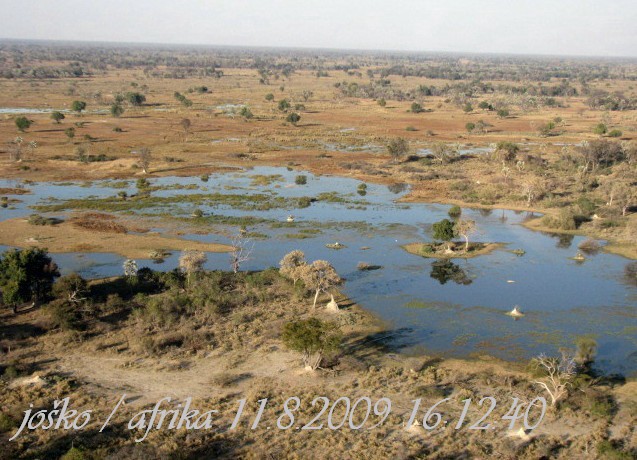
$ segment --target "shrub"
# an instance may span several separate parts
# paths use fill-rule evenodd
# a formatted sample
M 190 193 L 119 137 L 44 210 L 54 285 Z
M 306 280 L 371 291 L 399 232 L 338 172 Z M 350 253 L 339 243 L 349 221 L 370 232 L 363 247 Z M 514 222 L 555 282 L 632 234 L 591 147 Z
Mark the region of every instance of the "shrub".
M 624 269 L 624 275 L 627 280 L 632 284 L 637 285 L 637 261 L 635 261 L 627 264 Z
M 295 179 L 295 183 L 298 185 L 303 185 L 307 184 L 307 176 L 305 175 L 297 175 Z
M 593 132 L 598 135 L 603 135 L 607 133 L 607 128 L 605 124 L 604 123 L 600 123 L 594 127 Z
M 286 118 L 286 121 L 291 124 L 295 125 L 300 121 L 301 117 L 298 113 L 292 112 L 294 113 L 290 113 Z
M 578 245 L 578 248 L 582 251 L 589 254 L 594 254 L 598 252 L 601 248 L 601 247 L 598 241 L 594 239 L 589 238 Z
M 297 207 L 302 208 L 306 208 L 310 206 L 312 202 L 312 199 L 309 197 L 299 197 L 297 201 Z
M 460 207 L 456 205 L 455 205 L 451 207 L 448 212 L 448 215 L 453 218 L 457 218 L 461 216 L 462 211 Z
M 545 216 L 543 219 L 543 224 L 550 228 L 564 230 L 575 230 L 578 226 L 577 217 L 573 210 L 569 208 L 561 210 L 557 216 Z
M 420 103 L 416 103 L 418 102 L 413 102 L 411 105 L 410 111 L 413 113 L 422 113 L 424 110 Z
M 614 129 L 607 133 L 608 137 L 610 137 L 617 138 L 622 136 L 623 134 L 622 130 Z
M 30 127 L 33 122 L 27 118 L 23 116 L 15 118 L 15 124 L 19 131 L 23 132 Z

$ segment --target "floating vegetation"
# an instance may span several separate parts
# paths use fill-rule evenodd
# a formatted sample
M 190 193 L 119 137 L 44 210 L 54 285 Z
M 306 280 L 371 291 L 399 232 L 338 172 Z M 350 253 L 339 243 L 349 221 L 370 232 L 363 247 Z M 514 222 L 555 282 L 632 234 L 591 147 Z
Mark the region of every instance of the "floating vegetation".
M 275 182 L 283 182 L 284 180 L 283 176 L 279 174 L 272 175 L 255 175 L 251 176 L 251 186 L 268 186 Z

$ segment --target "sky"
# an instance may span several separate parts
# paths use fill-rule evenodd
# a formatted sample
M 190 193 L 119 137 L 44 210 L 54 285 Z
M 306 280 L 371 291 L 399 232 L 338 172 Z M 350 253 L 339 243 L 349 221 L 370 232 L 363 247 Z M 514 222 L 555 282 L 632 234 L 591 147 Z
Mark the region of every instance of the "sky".
M 332 0 L 94 0 L 0 0 L 0 38 L 189 44 L 423 51 L 637 57 L 637 0 Z

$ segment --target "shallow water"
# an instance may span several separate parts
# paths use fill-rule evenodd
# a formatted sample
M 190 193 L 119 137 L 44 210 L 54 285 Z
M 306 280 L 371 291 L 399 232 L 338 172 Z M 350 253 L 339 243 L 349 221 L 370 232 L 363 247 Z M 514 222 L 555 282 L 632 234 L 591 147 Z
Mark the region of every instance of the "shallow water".
M 304 209 L 241 210 L 226 204 L 194 205 L 189 202 L 144 209 L 143 213 L 163 213 L 186 217 L 197 207 L 205 212 L 233 216 L 259 216 L 273 221 L 249 227 L 249 231 L 268 235 L 267 239 L 256 239 L 253 257 L 242 269 L 259 269 L 277 265 L 282 256 L 293 249 L 302 249 L 309 260 L 328 259 L 347 280 L 343 289 L 352 299 L 384 319 L 396 333 L 391 335 L 390 344 L 405 352 L 424 352 L 458 356 L 486 353 L 512 360 L 529 358 L 540 353 L 555 353 L 559 347 L 573 347 L 576 337 L 586 335 L 595 338 L 599 344 L 597 368 L 629 375 L 637 373 L 637 289 L 625 283 L 622 271 L 629 260 L 601 252 L 580 264 L 571 259 L 583 237 L 560 237 L 529 230 L 520 225 L 529 215 L 523 212 L 463 209 L 463 217 L 476 220 L 482 233 L 477 240 L 509 243 L 505 248 L 481 257 L 444 264 L 405 252 L 399 245 L 415 241 L 430 240 L 429 229 L 432 223 L 446 217 L 449 205 L 395 203 L 406 191 L 394 193 L 385 186 L 369 184 L 364 197 L 356 193 L 360 181 L 343 177 L 321 176 L 281 168 L 259 167 L 251 170 L 214 175 L 206 183 L 197 178 L 170 177 L 150 179 L 153 186 L 197 185 L 197 189 L 169 189 L 154 191 L 153 196 L 167 196 L 214 193 L 266 194 L 285 197 L 315 196 L 323 192 L 338 191 L 349 203 L 316 202 Z M 27 184 L 33 194 L 14 196 L 23 201 L 11 209 L 0 209 L 0 220 L 31 214 L 30 205 L 50 202 L 49 197 L 60 199 L 115 196 L 119 190 L 136 193 L 135 181 L 102 181 L 90 184 Z M 113 254 L 72 254 L 54 254 L 55 259 L 65 272 L 76 271 L 88 277 L 121 275 L 123 258 Z M 173 269 L 177 264 L 178 254 L 174 253 L 161 264 L 148 260 L 138 260 L 139 265 L 161 270 Z M 207 269 L 229 269 L 229 254 L 209 254 Z M 212 234 L 184 235 L 184 239 L 228 243 L 228 237 Z M 281 175 L 280 179 L 263 186 L 252 185 L 254 175 Z M 360 272 L 356 268 L 358 262 L 382 265 L 382 270 Z M 526 316 L 517 321 L 506 315 L 516 305 L 520 305 Z M 237 228 L 211 225 L 210 230 L 236 234 Z M 272 223 L 284 222 L 289 214 L 295 215 L 295 223 L 280 228 Z M 294 180 L 299 173 L 308 176 L 307 185 L 295 185 Z M 325 245 L 337 241 L 348 247 L 340 250 L 327 249 Z M 289 238 L 312 229 L 320 230 L 318 234 L 304 233 L 305 239 Z M 508 250 L 523 248 L 527 253 L 519 258 Z M 16 187 L 17 182 L 0 180 L 0 187 Z

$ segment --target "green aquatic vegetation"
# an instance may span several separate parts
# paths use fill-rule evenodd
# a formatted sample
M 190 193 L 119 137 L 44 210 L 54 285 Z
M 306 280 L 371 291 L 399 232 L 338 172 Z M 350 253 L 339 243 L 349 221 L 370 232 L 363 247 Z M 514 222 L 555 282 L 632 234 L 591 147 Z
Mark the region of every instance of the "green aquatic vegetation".
M 255 175 L 251 176 L 251 186 L 266 186 L 270 185 L 275 182 L 280 182 L 284 181 L 283 175 L 277 174 L 272 175 Z
M 292 234 L 288 233 L 283 235 L 285 238 L 292 239 L 304 239 L 313 238 L 313 236 L 303 233 L 298 233 Z
M 129 183 L 128 181 L 104 181 L 100 182 L 93 184 L 98 187 L 105 188 L 121 189 L 128 188 L 130 184 Z M 73 183 L 69 183 L 65 185 L 74 185 Z
M 163 197 L 153 196 L 146 194 L 140 194 L 124 200 L 120 197 L 72 199 L 34 206 L 33 208 L 41 212 L 57 212 L 72 209 L 84 209 L 116 212 L 120 211 L 138 210 L 150 208 L 162 208 L 182 204 L 191 204 L 197 206 L 228 206 L 235 209 L 251 211 L 278 209 L 292 209 L 305 206 L 303 200 L 296 198 L 289 198 L 268 194 L 231 194 L 214 193 L 210 194 L 188 194 Z

